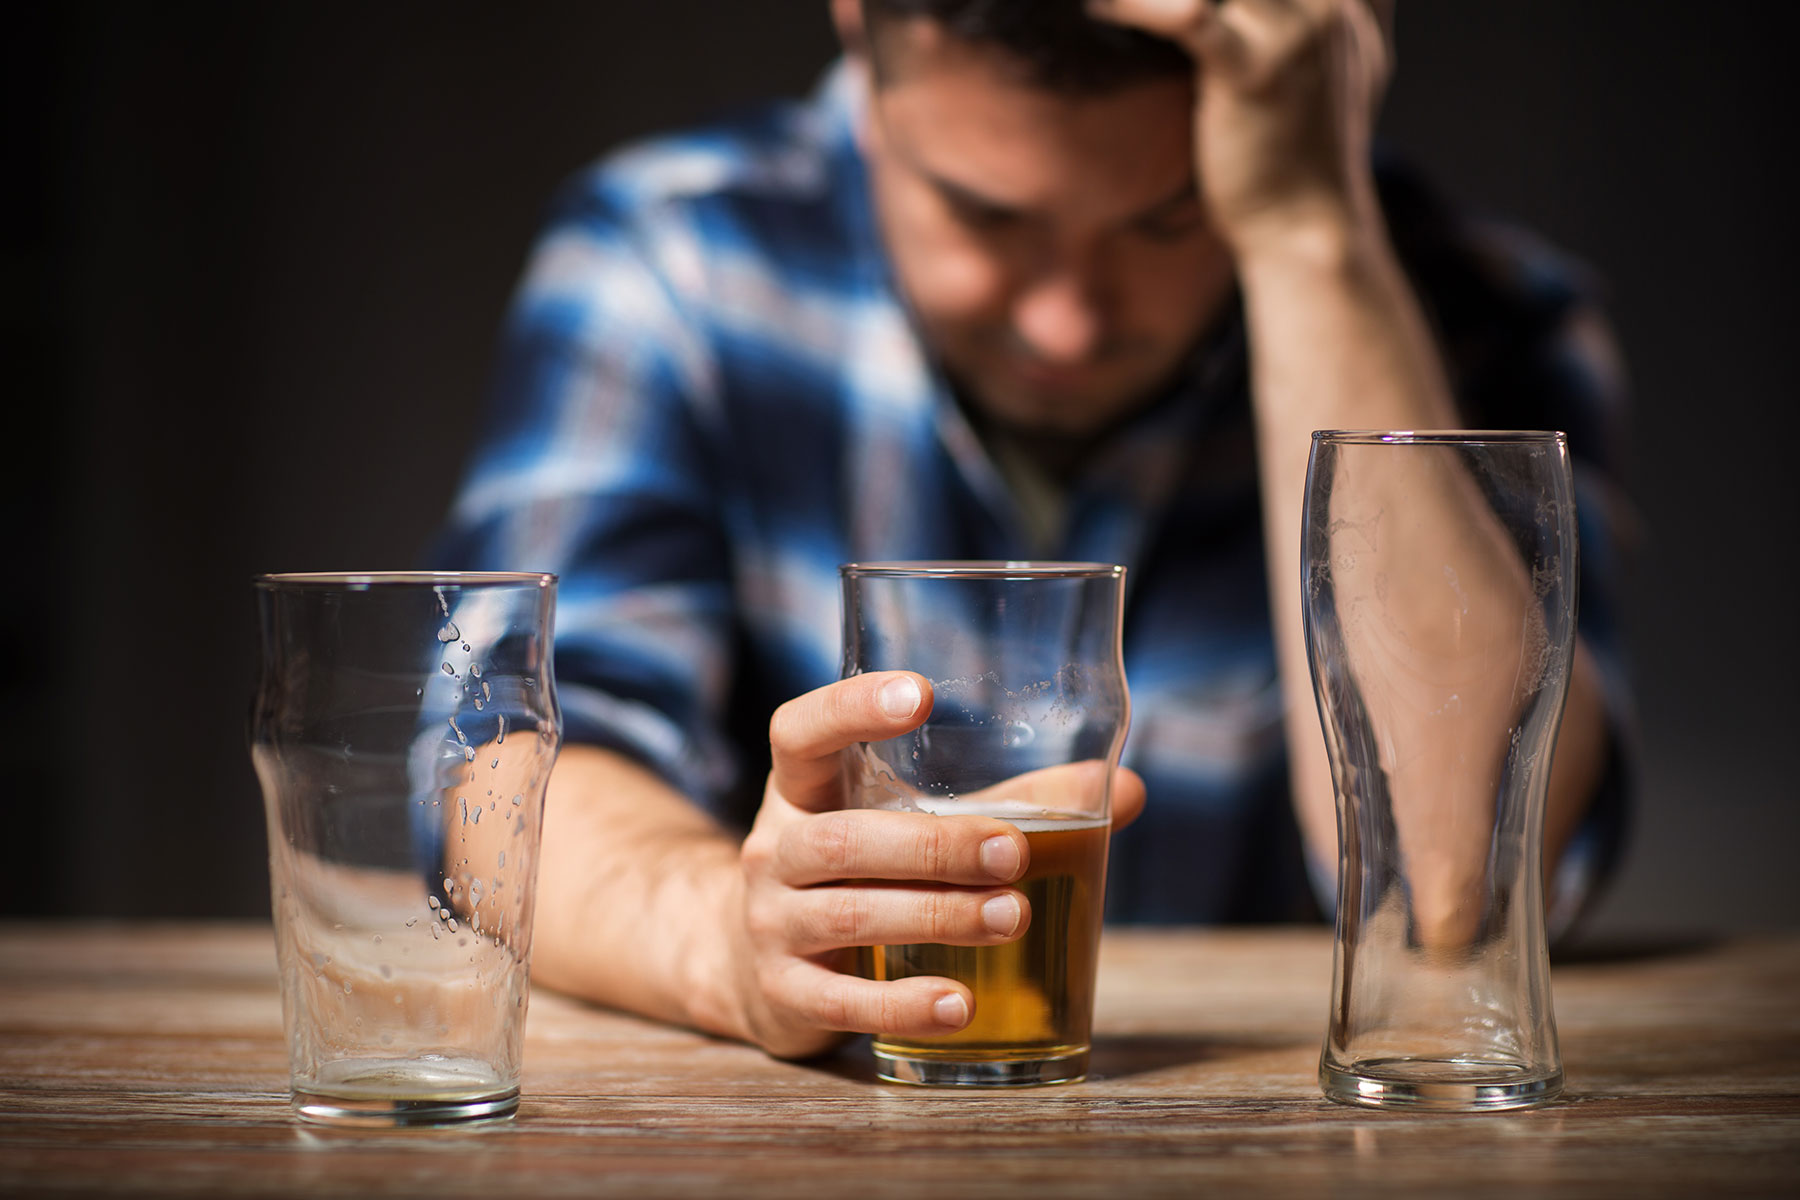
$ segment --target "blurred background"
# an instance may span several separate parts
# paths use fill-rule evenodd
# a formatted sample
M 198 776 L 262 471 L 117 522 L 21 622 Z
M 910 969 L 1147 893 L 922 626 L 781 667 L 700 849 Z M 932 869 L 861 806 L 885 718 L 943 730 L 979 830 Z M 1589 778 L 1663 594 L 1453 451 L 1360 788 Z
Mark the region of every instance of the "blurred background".
M 11 547 L 5 581 L 6 869 L 0 892 L 5 915 L 254 916 L 268 912 L 262 815 L 242 731 L 254 664 L 253 572 L 411 566 L 449 501 L 476 426 L 498 322 L 547 197 L 562 178 L 620 141 L 772 95 L 805 93 L 835 51 L 824 0 L 659 0 L 655 3 L 62 4 L 13 20 L 4 54 L 14 244 L 5 278 Z M 1641 0 L 1401 2 L 1398 70 L 1383 133 L 1469 204 L 1528 223 L 1603 274 L 1638 396 L 1630 486 L 1645 532 L 1625 614 L 1635 647 L 1643 751 L 1637 813 L 1626 862 L 1589 926 L 1593 937 L 1800 927 L 1797 789 L 1779 747 L 1800 736 L 1791 549 L 1797 508 L 1783 431 L 1797 391 L 1781 345 L 1794 316 L 1796 196 L 1779 167 L 1791 151 L 1793 7 L 1716 10 Z

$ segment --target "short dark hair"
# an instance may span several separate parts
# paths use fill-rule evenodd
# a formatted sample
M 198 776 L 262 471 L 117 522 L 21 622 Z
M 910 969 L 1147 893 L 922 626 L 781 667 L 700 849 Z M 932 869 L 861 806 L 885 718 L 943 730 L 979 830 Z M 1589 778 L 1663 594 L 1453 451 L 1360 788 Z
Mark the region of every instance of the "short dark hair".
M 882 74 L 881 42 L 887 25 L 909 18 L 927 18 L 956 38 L 1002 49 L 1018 62 L 1024 83 L 1070 95 L 1098 95 L 1137 83 L 1191 75 L 1193 61 L 1174 43 L 1087 16 L 1082 0 L 861 0 L 871 56 L 878 79 Z

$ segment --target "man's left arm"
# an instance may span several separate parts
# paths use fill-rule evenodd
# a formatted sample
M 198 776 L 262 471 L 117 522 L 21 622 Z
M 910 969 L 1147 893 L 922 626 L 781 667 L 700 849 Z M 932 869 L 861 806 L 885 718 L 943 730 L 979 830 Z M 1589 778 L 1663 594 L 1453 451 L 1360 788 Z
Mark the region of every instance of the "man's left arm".
M 1336 811 L 1329 766 L 1316 714 L 1302 629 L 1299 542 L 1310 434 L 1317 429 L 1445 429 L 1459 426 L 1446 373 L 1428 323 L 1395 254 L 1378 205 L 1369 153 L 1370 130 L 1390 60 L 1382 17 L 1366 0 L 1089 0 L 1096 15 L 1143 28 L 1184 45 L 1197 61 L 1196 168 L 1211 221 L 1234 255 L 1248 327 L 1268 571 L 1295 807 L 1313 864 L 1337 861 Z M 1552 775 L 1545 830 L 1546 870 L 1552 870 L 1598 786 L 1609 750 L 1600 683 L 1592 656 L 1578 642 Z

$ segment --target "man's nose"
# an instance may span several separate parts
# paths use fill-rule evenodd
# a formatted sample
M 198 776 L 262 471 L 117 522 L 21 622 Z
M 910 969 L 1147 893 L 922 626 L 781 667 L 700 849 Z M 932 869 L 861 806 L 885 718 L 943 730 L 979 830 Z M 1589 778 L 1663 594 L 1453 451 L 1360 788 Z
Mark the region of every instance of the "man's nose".
M 1019 294 L 1015 302 L 1014 323 L 1017 336 L 1040 360 L 1052 365 L 1074 365 L 1093 357 L 1104 336 L 1104 314 L 1092 280 L 1079 270 L 1059 269 L 1039 275 Z

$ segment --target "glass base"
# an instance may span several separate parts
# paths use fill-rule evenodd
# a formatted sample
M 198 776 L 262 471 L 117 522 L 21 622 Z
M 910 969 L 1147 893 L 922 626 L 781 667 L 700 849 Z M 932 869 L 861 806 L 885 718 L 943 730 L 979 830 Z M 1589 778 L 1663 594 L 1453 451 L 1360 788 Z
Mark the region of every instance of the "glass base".
M 500 1121 L 514 1117 L 519 1101 L 519 1090 L 514 1088 L 507 1091 L 483 1096 L 425 1099 L 333 1096 L 299 1090 L 292 1092 L 293 1107 L 302 1118 L 322 1124 L 369 1128 L 397 1128 L 457 1125 L 473 1122 Z
M 1320 1083 L 1326 1098 L 1339 1103 L 1364 1107 L 1449 1112 L 1476 1112 L 1523 1108 L 1545 1104 L 1559 1096 L 1564 1086 L 1561 1069 L 1545 1072 L 1518 1065 L 1472 1059 L 1441 1059 L 1396 1057 L 1360 1060 L 1343 1069 L 1324 1062 L 1320 1069 Z
M 983 1088 L 1025 1087 L 1079 1082 L 1087 1076 L 1089 1050 L 1038 1058 L 1002 1060 L 962 1060 L 917 1056 L 878 1047 L 874 1052 L 877 1074 L 883 1081 L 916 1085 Z

